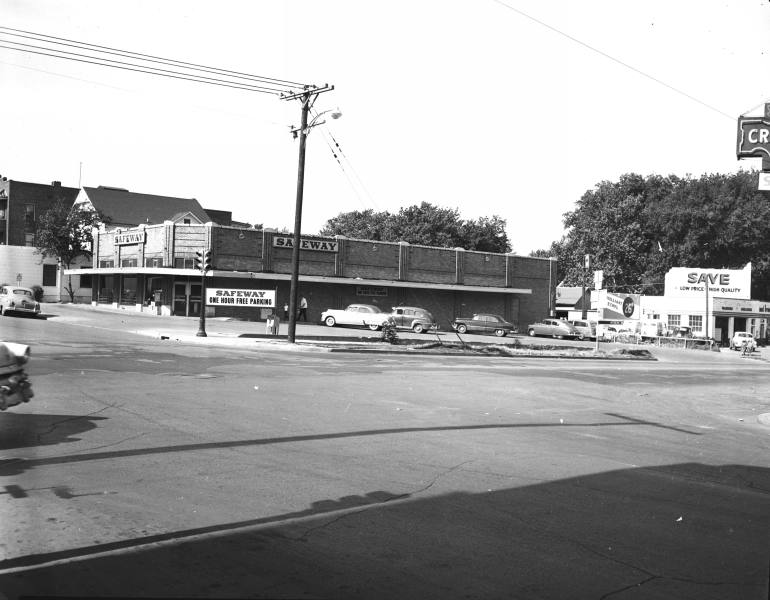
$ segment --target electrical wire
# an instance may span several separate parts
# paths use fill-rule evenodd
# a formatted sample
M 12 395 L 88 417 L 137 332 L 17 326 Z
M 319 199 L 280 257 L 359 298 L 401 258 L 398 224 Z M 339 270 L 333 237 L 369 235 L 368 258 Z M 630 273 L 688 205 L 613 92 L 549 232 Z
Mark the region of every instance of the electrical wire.
M 281 96 L 296 93 L 298 88 L 305 90 L 315 87 L 293 82 L 189 63 L 137 53 L 112 49 L 92 51 L 84 47 L 107 48 L 90 44 L 65 40 L 73 44 L 46 40 L 16 33 L 6 33 L 10 28 L 0 27 L 0 35 L 21 37 L 48 44 L 43 46 L 0 38 L 0 47 L 24 53 L 35 54 L 77 62 L 207 84 Z M 57 46 L 86 50 L 97 54 L 87 54 L 60 49 Z M 99 53 L 126 58 L 130 61 L 123 61 L 98 55 Z M 168 69 L 136 61 L 142 61 L 172 67 Z M 63 39 L 30 32 L 23 32 L 58 40 Z
M 508 4 L 502 0 L 492 0 L 500 5 L 578 44 L 642 76 L 715 112 L 730 119 L 731 121 L 735 121 L 735 117 L 701 100 L 696 97 L 665 82 L 597 48 L 590 45 L 585 42 L 538 19 Z
M 83 49 L 94 48 L 98 52 L 132 58 L 174 66 L 217 73 L 223 75 L 256 80 L 270 84 L 279 84 L 283 87 L 304 88 L 305 84 L 291 81 L 267 77 L 192 63 L 124 50 L 63 38 L 22 30 L 0 26 L 0 33 L 7 35 L 35 40 L 47 43 Z M 48 40 L 57 40 L 52 42 Z
M 328 128 L 325 129 L 332 141 L 336 150 L 330 146 L 331 151 L 336 155 L 337 151 L 344 158 L 358 183 L 369 199 L 372 206 L 379 211 L 378 203 L 376 202 L 361 178 L 358 174 L 351 161 L 344 152 L 334 136 Z
M 151 67 L 85 55 L 58 50 L 44 51 L 50 49 L 34 46 L 30 46 L 37 49 L 19 48 L 0 43 L 0 48 L 41 55 L 83 63 L 160 76 L 176 79 L 191 81 L 257 92 L 281 95 L 285 90 L 267 88 L 239 82 L 230 82 L 218 79 Z M 51 53 L 54 52 L 73 54 L 82 58 L 77 58 Z M 119 64 L 109 64 L 110 62 Z

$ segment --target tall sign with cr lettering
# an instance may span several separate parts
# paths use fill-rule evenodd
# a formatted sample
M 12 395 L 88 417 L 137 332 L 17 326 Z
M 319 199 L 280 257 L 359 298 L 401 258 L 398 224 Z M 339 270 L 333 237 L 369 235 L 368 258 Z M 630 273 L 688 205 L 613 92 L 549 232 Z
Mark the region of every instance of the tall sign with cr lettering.
M 770 172 L 770 103 L 765 103 L 764 108 L 764 117 L 754 117 L 740 116 L 738 120 L 737 145 L 737 159 L 752 158 L 762 158 L 762 172 Z M 760 189 L 762 189 L 762 181 L 760 181 Z

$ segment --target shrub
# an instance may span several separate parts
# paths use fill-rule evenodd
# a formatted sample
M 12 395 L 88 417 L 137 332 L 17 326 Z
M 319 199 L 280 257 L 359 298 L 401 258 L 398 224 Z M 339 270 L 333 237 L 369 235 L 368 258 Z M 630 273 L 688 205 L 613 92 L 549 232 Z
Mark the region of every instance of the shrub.
M 39 302 L 43 301 L 44 292 L 43 288 L 41 286 L 37 285 L 33 285 L 30 289 L 32 290 L 34 299 Z
M 385 323 L 382 327 L 381 333 L 382 333 L 381 337 L 382 341 L 385 341 L 391 344 L 396 344 L 398 339 L 396 328 L 394 324 L 390 323 Z

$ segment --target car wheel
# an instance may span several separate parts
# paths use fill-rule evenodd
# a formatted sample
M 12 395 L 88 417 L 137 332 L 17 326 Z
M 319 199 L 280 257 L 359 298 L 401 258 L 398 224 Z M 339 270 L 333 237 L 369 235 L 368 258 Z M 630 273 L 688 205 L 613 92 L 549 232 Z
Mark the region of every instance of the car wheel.
M 531 337 L 533 337 L 535 336 L 535 332 L 534 329 L 529 329 L 528 331 L 528 335 Z
M 336 321 L 334 317 L 330 316 L 328 316 L 324 321 L 325 324 L 329 327 L 333 327 L 336 325 Z
M 556 337 L 554 338 L 561 340 L 565 339 L 563 335 L 557 335 L 559 334 L 553 336 Z
M 414 333 L 419 334 L 423 333 L 424 329 L 422 325 L 418 323 L 414 325 L 413 328 Z
M 506 331 L 503 329 L 498 329 L 500 328 L 496 329 L 495 328 L 494 335 L 498 337 L 503 337 L 506 335 Z
M 577 338 L 579 341 L 583 341 L 585 338 L 586 337 L 582 334 L 579 334 L 577 337 Z
M 377 331 L 380 327 L 379 325 L 375 324 L 369 324 L 368 327 L 371 331 Z
M 457 327 L 457 332 L 461 334 L 465 334 L 467 332 L 467 328 L 466 325 L 463 324 L 459 324 Z

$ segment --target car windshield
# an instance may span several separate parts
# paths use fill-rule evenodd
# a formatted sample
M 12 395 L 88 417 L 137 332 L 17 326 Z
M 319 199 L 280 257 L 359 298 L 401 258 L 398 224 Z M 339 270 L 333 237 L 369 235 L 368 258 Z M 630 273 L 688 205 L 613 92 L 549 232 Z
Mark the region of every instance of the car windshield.
M 26 289 L 17 288 L 12 290 L 13 295 L 21 295 L 30 297 L 33 297 L 31 290 Z

